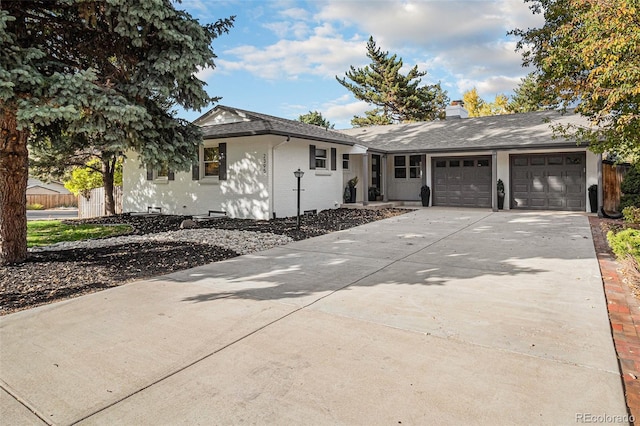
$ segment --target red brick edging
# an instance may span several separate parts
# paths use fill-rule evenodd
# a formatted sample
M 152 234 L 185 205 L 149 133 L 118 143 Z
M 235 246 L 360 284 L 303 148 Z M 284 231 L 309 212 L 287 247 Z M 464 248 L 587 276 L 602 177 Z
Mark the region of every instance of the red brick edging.
M 606 236 L 602 230 L 599 218 L 591 216 L 589 220 L 595 248 L 601 272 L 614 343 L 622 374 L 627 404 L 630 413 L 636 421 L 636 425 L 640 423 L 640 304 L 638 300 L 631 292 L 628 286 L 622 282 L 622 278 L 618 272 L 619 265 L 615 260 L 606 240 Z

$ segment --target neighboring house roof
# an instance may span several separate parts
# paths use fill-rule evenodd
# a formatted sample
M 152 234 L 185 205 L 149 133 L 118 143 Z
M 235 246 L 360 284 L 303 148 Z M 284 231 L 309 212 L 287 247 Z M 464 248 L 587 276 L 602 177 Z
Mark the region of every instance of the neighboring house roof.
M 29 177 L 27 184 L 27 189 L 38 188 L 43 188 L 49 191 L 53 191 L 60 194 L 70 194 L 71 192 L 65 188 L 63 184 L 59 182 L 53 181 L 46 183 L 34 178 Z
M 558 124 L 571 124 L 586 127 L 590 124 L 586 119 L 574 113 L 563 114 L 557 110 L 473 118 L 450 118 L 446 120 L 354 128 L 340 131 L 357 139 L 359 143 L 373 150 L 383 152 L 412 152 L 475 151 L 491 149 L 558 148 L 576 147 L 576 143 L 561 137 L 554 138 L 551 126 Z
M 211 139 L 268 134 L 293 137 L 353 146 L 359 143 L 357 139 L 348 134 L 301 122 L 225 106 L 219 105 L 193 122 L 202 127 L 204 139 Z

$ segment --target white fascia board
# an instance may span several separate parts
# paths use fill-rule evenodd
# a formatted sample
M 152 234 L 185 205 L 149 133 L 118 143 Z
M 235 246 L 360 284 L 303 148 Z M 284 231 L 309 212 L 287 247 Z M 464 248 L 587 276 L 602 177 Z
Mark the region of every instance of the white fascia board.
M 367 154 L 368 150 L 368 148 L 364 146 L 357 144 L 355 144 L 349 148 L 345 153 L 348 154 Z

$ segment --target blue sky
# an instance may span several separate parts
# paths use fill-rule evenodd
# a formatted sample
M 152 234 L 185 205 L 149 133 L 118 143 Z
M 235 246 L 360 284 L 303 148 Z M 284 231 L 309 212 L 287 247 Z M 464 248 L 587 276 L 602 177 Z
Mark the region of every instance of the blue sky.
M 184 0 L 175 8 L 184 9 L 204 24 L 232 15 L 236 16 L 234 29 L 214 41 L 216 68 L 203 70 L 197 76 L 208 83 L 207 90 L 211 96 L 222 96 L 221 104 L 292 119 L 315 109 L 339 129 L 351 127 L 350 120 L 355 115 L 361 115 L 371 107 L 355 99 L 334 77 L 343 77 L 350 65 L 361 67 L 367 64 L 366 43 L 371 34 L 378 46 L 401 57 L 407 70 L 417 64 L 420 70 L 429 72 L 421 81 L 430 84 L 440 82 L 451 99 L 459 99 L 464 91 L 475 87 L 484 99 L 490 101 L 499 93 L 509 95 L 528 71 L 521 67 L 521 54 L 514 51 L 517 39 L 505 36 L 510 29 L 540 26 L 543 22 L 539 15 L 533 15 L 523 0 L 470 0 L 460 1 L 438 0 L 325 0 L 309 1 L 287 0 Z M 192 121 L 202 113 L 192 111 L 180 111 L 178 115 Z

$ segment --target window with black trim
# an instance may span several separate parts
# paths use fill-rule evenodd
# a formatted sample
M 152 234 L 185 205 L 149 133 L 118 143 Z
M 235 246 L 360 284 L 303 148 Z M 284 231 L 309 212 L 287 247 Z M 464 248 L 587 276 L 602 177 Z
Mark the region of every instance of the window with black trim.
M 406 173 L 406 157 L 404 156 L 394 156 L 394 177 L 399 179 L 406 178 L 407 174 Z
M 409 177 L 412 178 L 421 178 L 421 166 L 422 162 L 421 159 L 421 155 L 412 155 L 410 156 L 409 157 Z
M 342 157 L 342 166 L 343 170 L 349 170 L 350 168 L 350 159 L 349 154 L 343 154 Z

